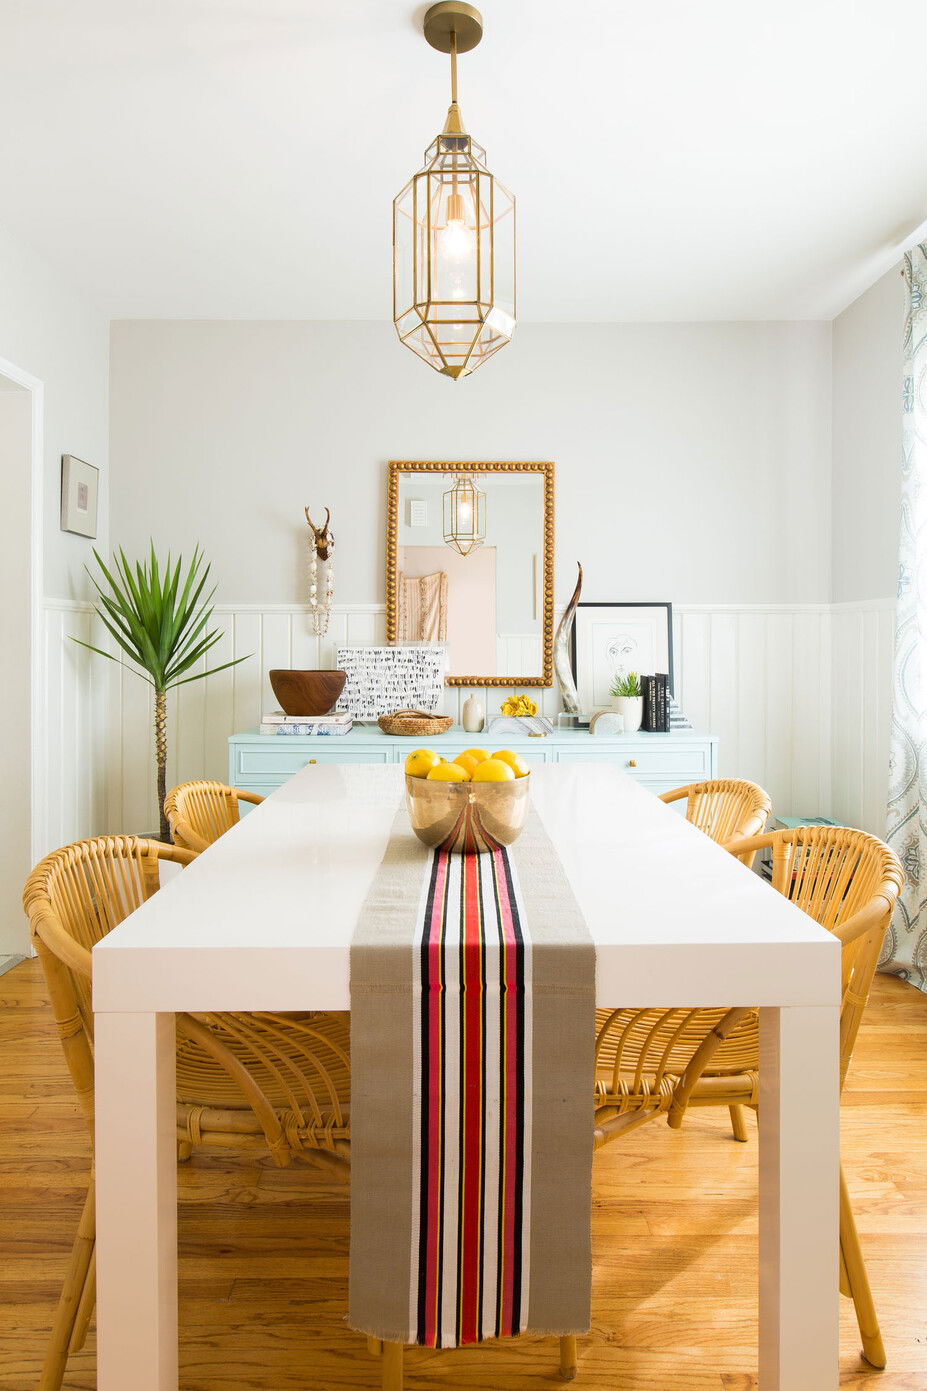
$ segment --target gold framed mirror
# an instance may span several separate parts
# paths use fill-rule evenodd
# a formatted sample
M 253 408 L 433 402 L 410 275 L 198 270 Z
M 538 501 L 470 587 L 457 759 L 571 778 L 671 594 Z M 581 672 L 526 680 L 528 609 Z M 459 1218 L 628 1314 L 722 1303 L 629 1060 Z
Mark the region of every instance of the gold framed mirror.
M 386 575 L 386 625 L 388 643 L 446 642 L 448 647 L 448 686 L 552 686 L 554 503 L 554 463 L 548 462 L 424 461 L 393 460 L 388 467 Z

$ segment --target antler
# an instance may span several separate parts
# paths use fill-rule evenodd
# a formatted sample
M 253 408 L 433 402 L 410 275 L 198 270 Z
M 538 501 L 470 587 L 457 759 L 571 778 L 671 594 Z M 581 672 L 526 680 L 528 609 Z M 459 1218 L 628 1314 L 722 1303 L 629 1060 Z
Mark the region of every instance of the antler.
M 321 528 L 316 527 L 309 514 L 307 506 L 304 510 L 307 522 L 314 535 L 316 552 L 321 560 L 328 560 L 334 545 L 334 538 L 329 526 L 330 520 L 330 509 L 326 507 L 325 512 L 325 522 Z

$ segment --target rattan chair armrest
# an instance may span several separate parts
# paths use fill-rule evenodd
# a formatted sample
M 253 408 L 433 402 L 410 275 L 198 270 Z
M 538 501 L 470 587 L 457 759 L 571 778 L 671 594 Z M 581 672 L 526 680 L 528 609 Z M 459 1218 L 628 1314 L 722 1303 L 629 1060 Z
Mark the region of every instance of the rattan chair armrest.
M 728 1011 L 709 1032 L 697 1049 L 676 1086 L 668 1114 L 668 1123 L 671 1128 L 679 1128 L 694 1087 L 720 1047 L 741 1023 L 754 1012 L 750 1007 L 739 1007 Z
M 246 802 L 252 805 L 259 805 L 266 799 L 263 795 L 246 791 L 236 788 L 235 793 L 237 800 Z
M 92 961 L 91 952 L 75 940 L 52 914 L 40 910 L 31 916 L 31 935 L 36 938 L 40 938 L 52 954 L 66 966 L 88 980 L 92 979 Z

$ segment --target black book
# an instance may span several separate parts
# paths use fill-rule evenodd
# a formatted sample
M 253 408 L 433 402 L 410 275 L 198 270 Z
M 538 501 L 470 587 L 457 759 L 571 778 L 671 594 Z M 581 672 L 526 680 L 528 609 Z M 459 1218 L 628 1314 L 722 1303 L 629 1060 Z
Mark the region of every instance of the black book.
M 644 701 L 644 707 L 642 727 L 649 732 L 656 732 L 659 727 L 658 691 L 655 675 L 646 674 L 641 676 L 642 690 Z
M 656 686 L 657 730 L 661 732 L 669 732 L 668 688 L 668 674 L 658 673 L 655 677 Z

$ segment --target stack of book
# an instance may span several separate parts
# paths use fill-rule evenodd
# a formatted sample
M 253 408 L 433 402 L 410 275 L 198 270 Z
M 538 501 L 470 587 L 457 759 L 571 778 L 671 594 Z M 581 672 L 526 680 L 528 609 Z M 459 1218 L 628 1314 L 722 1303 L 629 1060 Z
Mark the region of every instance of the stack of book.
M 288 736 L 310 735 L 315 736 L 344 736 L 352 729 L 353 719 L 349 713 L 330 714 L 319 716 L 288 716 L 280 710 L 263 715 L 260 730 L 261 735 Z
M 658 673 L 640 676 L 644 700 L 642 730 L 649 732 L 668 732 L 670 728 L 670 700 L 667 674 Z

